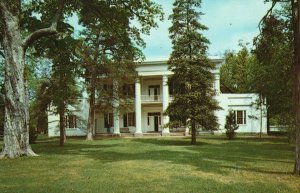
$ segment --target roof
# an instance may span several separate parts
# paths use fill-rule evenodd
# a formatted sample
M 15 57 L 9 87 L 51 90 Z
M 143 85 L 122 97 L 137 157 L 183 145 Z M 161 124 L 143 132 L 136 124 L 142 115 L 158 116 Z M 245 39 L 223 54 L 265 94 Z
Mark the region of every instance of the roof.
M 145 61 L 137 64 L 141 66 L 146 65 L 156 65 L 167 64 L 168 60 L 159 60 L 155 61 Z M 216 59 L 212 59 L 210 60 L 214 63 L 223 63 L 225 60 L 222 58 L 218 58 Z

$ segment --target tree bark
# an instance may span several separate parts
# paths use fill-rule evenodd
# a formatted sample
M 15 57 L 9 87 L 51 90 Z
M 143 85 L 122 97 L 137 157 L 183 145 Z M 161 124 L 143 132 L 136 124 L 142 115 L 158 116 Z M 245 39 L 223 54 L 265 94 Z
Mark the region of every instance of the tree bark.
M 268 111 L 267 109 L 266 114 L 267 118 L 266 116 L 267 120 L 267 135 L 268 135 L 272 134 L 270 132 L 270 115 Z M 268 104 L 267 105 L 268 107 Z
M 94 129 L 95 122 L 94 124 L 95 116 L 95 85 L 94 80 L 95 82 L 95 78 L 93 75 L 91 78 L 91 86 L 90 99 L 89 104 L 90 102 L 89 115 L 87 129 L 87 136 L 86 140 L 90 140 L 89 141 L 93 140 L 93 136 L 95 128 Z
M 59 111 L 59 116 L 60 120 L 59 121 L 60 125 L 59 123 L 60 133 L 60 146 L 63 146 L 66 140 L 65 127 L 65 111 L 64 109 L 66 108 L 60 108 Z
M 300 13 L 299 15 L 300 7 L 300 1 L 298 0 L 291 0 L 292 5 L 292 9 L 294 38 L 294 78 L 295 76 L 294 83 L 294 96 L 296 127 L 296 139 L 295 156 L 295 160 L 294 173 L 299 175 L 300 173 L 300 95 L 300 44 Z
M 196 126 L 194 121 L 192 119 L 191 126 L 192 133 L 191 138 L 191 145 L 196 145 Z
M 53 19 L 51 27 L 42 29 L 32 33 L 23 42 L 20 25 L 21 1 L 16 0 L 14 1 L 0 0 L 0 32 L 2 36 L 2 41 L 1 43 L 3 47 L 4 53 L 5 61 L 5 113 L 4 136 L 4 144 L 0 158 L 4 158 L 6 156 L 10 158 L 16 158 L 24 155 L 31 156 L 37 156 L 32 150 L 29 144 L 29 115 L 27 89 L 24 75 L 25 61 L 25 53 L 27 48 L 36 40 L 42 37 L 55 33 L 56 29 L 57 23 L 62 13 L 65 4 L 65 0 L 58 1 L 58 6 L 57 13 Z
M 5 54 L 5 113 L 4 136 L 4 146 L 0 158 L 2 158 L 6 156 L 10 158 L 14 158 L 25 155 L 30 156 L 37 156 L 32 150 L 29 144 L 29 121 L 28 98 L 26 90 L 26 85 L 24 76 L 25 60 L 25 53 L 22 45 L 21 32 L 19 26 L 19 17 L 18 13 L 13 6 L 9 6 L 8 2 L 0 1 L 0 8 L 3 42 L 3 46 Z

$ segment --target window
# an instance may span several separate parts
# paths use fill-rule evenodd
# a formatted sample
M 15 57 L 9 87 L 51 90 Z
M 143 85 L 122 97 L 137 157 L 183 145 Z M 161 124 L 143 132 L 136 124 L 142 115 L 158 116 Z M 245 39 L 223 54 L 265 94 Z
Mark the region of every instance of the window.
M 123 94 L 126 96 L 134 97 L 135 95 L 135 88 L 134 84 L 127 84 L 123 85 Z
M 113 117 L 113 113 L 106 113 L 104 116 L 105 128 L 109 128 L 114 126 Z
M 65 116 L 65 128 L 77 128 L 77 119 L 76 115 L 69 115 Z
M 244 110 L 238 110 L 234 111 L 235 113 L 235 119 L 236 123 L 241 125 L 242 124 L 246 124 L 246 111 Z
M 123 119 L 124 127 L 133 126 L 135 126 L 135 113 L 133 112 L 129 113 L 126 113 L 124 114 Z
M 111 96 L 112 96 L 113 92 L 113 85 L 109 85 L 105 84 L 104 86 L 103 84 L 103 90 L 106 95 Z
M 155 95 L 154 96 L 160 95 L 160 85 L 150 85 L 148 89 L 148 92 L 149 96 Z
M 127 115 L 128 119 L 128 126 L 135 126 L 135 113 L 128 113 L 128 117 Z

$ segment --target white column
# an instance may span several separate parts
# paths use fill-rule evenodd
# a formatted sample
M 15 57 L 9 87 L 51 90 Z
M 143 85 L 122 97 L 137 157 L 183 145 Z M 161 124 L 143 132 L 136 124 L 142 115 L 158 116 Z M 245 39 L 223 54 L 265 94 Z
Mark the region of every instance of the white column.
M 215 79 L 215 88 L 214 89 L 216 90 L 216 94 L 219 94 L 220 92 L 220 75 L 221 74 L 217 73 L 215 75 L 214 73 Z
M 162 97 L 163 107 L 163 111 L 164 113 L 167 109 L 169 105 L 169 91 L 168 82 L 168 78 L 165 74 L 162 78 L 163 95 Z M 163 114 L 162 125 L 165 126 L 165 124 L 169 123 L 169 116 Z M 170 135 L 170 132 L 168 126 L 167 128 L 163 128 L 162 135 Z
M 118 82 L 115 80 L 113 80 L 113 113 L 114 129 L 113 134 L 116 135 L 121 135 L 120 132 L 120 128 L 119 119 L 120 115 L 119 110 L 119 97 L 118 93 L 119 87 Z
M 135 106 L 136 122 L 136 130 L 134 135 L 137 136 L 141 136 L 143 135 L 141 125 L 141 90 L 140 79 L 137 79 L 135 83 Z

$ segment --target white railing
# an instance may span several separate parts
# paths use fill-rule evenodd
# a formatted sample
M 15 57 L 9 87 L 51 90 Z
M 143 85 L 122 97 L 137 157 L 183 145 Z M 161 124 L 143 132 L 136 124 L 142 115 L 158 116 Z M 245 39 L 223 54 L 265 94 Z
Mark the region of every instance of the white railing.
M 162 95 L 149 95 L 151 96 L 147 95 L 141 95 L 141 101 L 144 102 L 162 102 Z M 169 101 L 171 102 L 174 98 L 171 94 L 169 97 Z
M 161 99 L 161 95 L 141 95 L 141 101 L 144 102 L 161 102 L 162 100 Z

